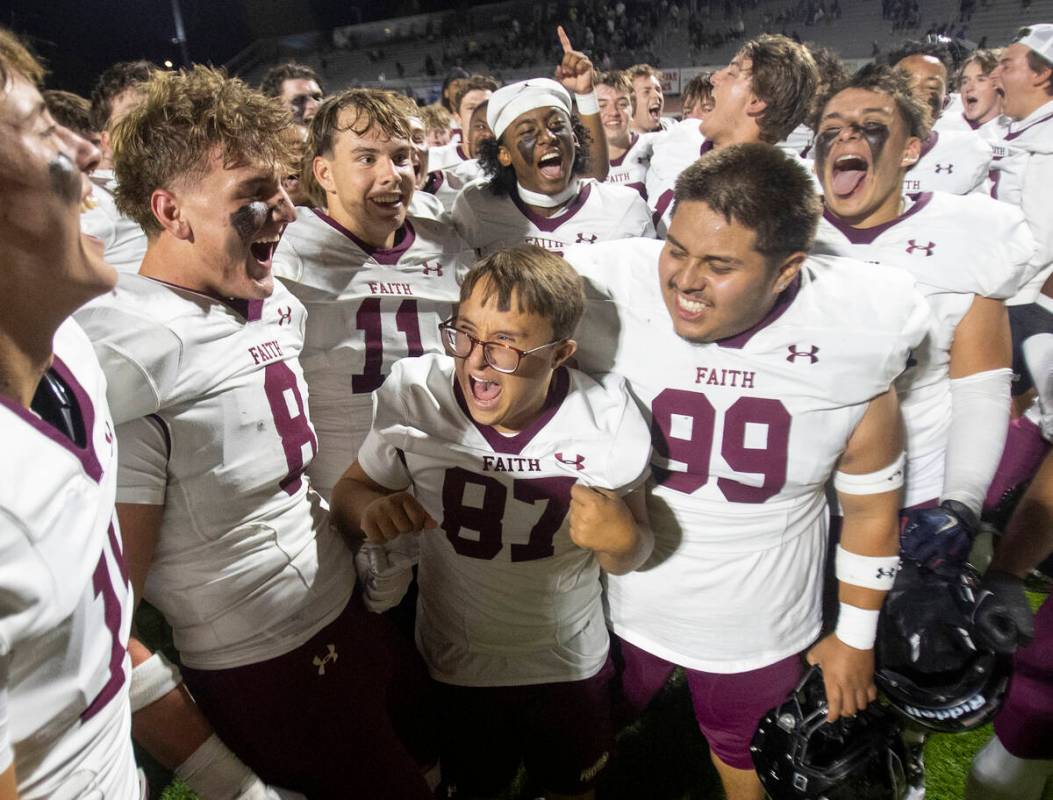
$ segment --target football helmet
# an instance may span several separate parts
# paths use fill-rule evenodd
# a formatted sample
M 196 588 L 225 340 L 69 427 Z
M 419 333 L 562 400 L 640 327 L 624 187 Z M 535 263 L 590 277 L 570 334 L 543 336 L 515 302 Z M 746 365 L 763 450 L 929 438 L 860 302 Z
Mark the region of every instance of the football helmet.
M 905 768 L 907 754 L 895 719 L 875 703 L 853 717 L 844 717 L 832 723 L 826 720 L 827 705 L 820 667 L 812 667 L 789 698 L 764 716 L 751 742 L 751 755 L 762 784 L 773 800 L 900 800 L 907 791 Z
M 931 571 L 917 564 L 904 561 L 893 588 L 886 598 L 879 622 L 877 642 L 875 682 L 894 710 L 907 719 L 929 730 L 952 733 L 971 730 L 989 721 L 999 707 L 1007 685 L 1009 672 L 1008 659 L 989 648 L 974 633 L 973 617 L 979 576 L 966 565 L 956 573 Z

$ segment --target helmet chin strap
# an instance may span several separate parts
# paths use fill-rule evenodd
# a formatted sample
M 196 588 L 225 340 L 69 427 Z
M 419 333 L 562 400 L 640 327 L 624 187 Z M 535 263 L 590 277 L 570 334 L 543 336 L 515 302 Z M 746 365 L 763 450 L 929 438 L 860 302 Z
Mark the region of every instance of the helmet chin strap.
M 528 205 L 543 208 L 556 208 L 564 205 L 578 195 L 581 181 L 577 178 L 573 178 L 565 189 L 553 195 L 540 193 L 527 189 L 517 181 L 517 191 L 521 200 Z

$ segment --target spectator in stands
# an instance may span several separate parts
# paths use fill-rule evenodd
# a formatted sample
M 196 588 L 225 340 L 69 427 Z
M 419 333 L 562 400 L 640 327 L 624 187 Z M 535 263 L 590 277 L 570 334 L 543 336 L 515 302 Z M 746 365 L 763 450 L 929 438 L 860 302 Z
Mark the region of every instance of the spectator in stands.
M 664 94 L 659 72 L 649 64 L 636 64 L 628 70 L 632 82 L 634 101 L 634 112 L 632 122 L 633 129 L 639 133 L 645 133 L 665 129 L 667 126 L 662 117 L 662 111 L 664 107 Z
M 440 147 L 446 145 L 450 142 L 452 134 L 452 115 L 441 104 L 432 104 L 421 108 L 421 116 L 427 130 L 427 142 L 429 147 Z
M 295 123 L 306 126 L 314 116 L 324 96 L 317 73 L 309 66 L 293 62 L 288 62 L 271 67 L 265 74 L 260 85 L 261 92 L 267 96 L 280 98 L 292 115 Z

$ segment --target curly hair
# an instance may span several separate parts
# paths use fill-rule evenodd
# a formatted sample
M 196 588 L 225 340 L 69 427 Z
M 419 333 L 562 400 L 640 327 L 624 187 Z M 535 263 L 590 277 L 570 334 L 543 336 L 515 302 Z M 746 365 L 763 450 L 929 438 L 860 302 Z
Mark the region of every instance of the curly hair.
M 7 84 L 12 78 L 13 73 L 20 74 L 35 86 L 39 86 L 43 80 L 45 71 L 42 65 L 31 53 L 24 43 L 12 32 L 0 26 L 0 92 L 6 91 Z
M 908 128 L 909 135 L 925 140 L 929 134 L 932 122 L 930 108 L 923 102 L 915 97 L 911 89 L 911 77 L 905 70 L 878 63 L 870 63 L 862 67 L 855 73 L 846 79 L 829 87 L 815 107 L 811 125 L 812 129 L 818 131 L 825 108 L 836 95 L 848 89 L 859 89 L 888 95 L 893 99 Z
M 149 236 L 162 230 L 151 209 L 151 195 L 157 188 L 170 188 L 184 181 L 192 181 L 207 174 L 210 159 L 218 153 L 225 168 L 251 164 L 271 165 L 281 170 L 295 160 L 286 130 L 292 123 L 289 113 L 276 99 L 266 97 L 240 80 L 210 67 L 195 66 L 188 70 L 176 72 L 157 72 L 145 87 L 145 100 L 116 125 L 112 135 L 115 171 L 118 184 L 116 199 L 118 208 L 141 225 Z
M 109 67 L 99 77 L 91 94 L 91 103 L 92 125 L 95 130 L 102 131 L 106 129 L 109 123 L 113 108 L 113 100 L 125 90 L 149 81 L 157 68 L 148 61 L 139 60 L 130 62 L 120 62 Z
M 309 66 L 293 62 L 276 65 L 267 70 L 262 79 L 259 88 L 262 93 L 269 97 L 280 97 L 282 92 L 282 86 L 285 81 L 298 79 L 313 80 L 321 86 L 317 73 Z
M 479 145 L 478 162 L 483 171 L 490 179 L 488 185 L 493 195 L 514 197 L 517 182 L 515 170 L 511 165 L 505 166 L 500 163 L 498 156 L 500 145 L 498 139 L 484 139 Z M 576 140 L 572 174 L 578 176 L 588 173 L 590 164 L 588 148 L 592 141 L 591 135 L 575 114 L 570 115 L 572 131 Z

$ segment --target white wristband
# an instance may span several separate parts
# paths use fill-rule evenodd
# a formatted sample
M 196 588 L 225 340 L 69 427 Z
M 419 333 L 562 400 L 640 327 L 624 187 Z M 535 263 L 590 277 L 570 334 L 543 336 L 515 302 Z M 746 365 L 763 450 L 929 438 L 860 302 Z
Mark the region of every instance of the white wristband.
M 882 591 L 887 591 L 892 588 L 900 565 L 899 555 L 871 557 L 860 555 L 846 550 L 839 544 L 836 550 L 835 575 L 839 581 L 856 586 Z
M 132 669 L 129 697 L 132 714 L 150 705 L 182 684 L 182 677 L 178 667 L 167 660 L 162 653 L 156 652 L 149 658 Z
M 599 113 L 598 96 L 594 89 L 591 93 L 583 95 L 578 93 L 574 95 L 579 115 L 585 116 L 588 115 L 594 115 Z
M 861 650 L 872 650 L 875 642 L 880 611 L 864 609 L 841 602 L 838 621 L 835 633 L 838 639 L 846 645 Z
M 175 775 L 198 795 L 209 800 L 231 800 L 247 795 L 251 798 L 254 791 L 260 797 L 258 789 L 263 790 L 263 784 L 251 769 L 241 761 L 219 738 L 216 734 L 212 734 L 181 764 L 174 769 Z
M 837 491 L 845 494 L 866 495 L 882 493 L 899 489 L 904 483 L 905 452 L 901 452 L 897 459 L 889 465 L 872 473 L 862 474 L 850 474 L 838 471 L 834 475 L 834 486 Z

